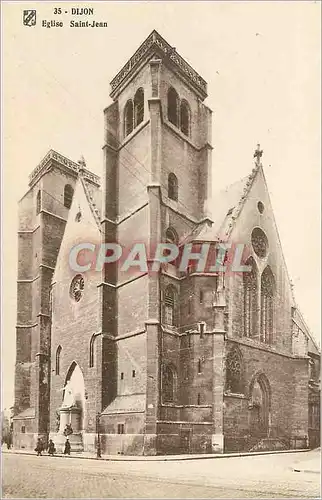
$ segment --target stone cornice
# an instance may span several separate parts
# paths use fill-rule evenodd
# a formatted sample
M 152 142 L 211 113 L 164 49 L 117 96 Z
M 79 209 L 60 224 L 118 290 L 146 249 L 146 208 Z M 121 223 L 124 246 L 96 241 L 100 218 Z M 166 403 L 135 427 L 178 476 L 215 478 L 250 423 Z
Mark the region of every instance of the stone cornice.
M 246 347 L 263 351 L 265 351 L 272 354 L 277 355 L 291 359 L 308 359 L 308 356 L 298 356 L 292 353 L 283 352 L 276 349 L 276 348 L 264 343 L 257 343 L 253 340 L 250 340 L 246 337 L 237 338 L 231 337 L 226 337 L 226 341 L 237 343 Z
M 181 76 L 199 95 L 203 101 L 207 96 L 207 82 L 176 52 L 175 48 L 171 47 L 154 29 L 152 32 L 114 78 L 111 82 L 111 90 L 110 97 L 115 98 L 124 83 L 133 77 L 139 67 L 156 54 L 167 64 L 174 68 L 177 74 Z
M 66 157 L 55 151 L 51 149 L 32 172 L 29 177 L 29 187 L 33 186 L 37 182 L 44 172 L 51 164 L 54 161 L 57 165 L 70 173 L 72 172 L 77 177 L 81 169 L 83 178 L 88 181 L 93 183 L 98 186 L 100 185 L 100 178 L 77 163 L 74 162 Z

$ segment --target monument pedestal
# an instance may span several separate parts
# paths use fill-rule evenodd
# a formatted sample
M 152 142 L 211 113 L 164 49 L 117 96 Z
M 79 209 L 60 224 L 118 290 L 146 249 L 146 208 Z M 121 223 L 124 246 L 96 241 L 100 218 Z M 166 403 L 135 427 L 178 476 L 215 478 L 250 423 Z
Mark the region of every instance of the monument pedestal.
M 80 433 L 74 433 L 68 436 L 68 437 L 71 447 L 71 452 L 80 452 L 84 451 L 83 444 L 82 434 Z M 67 437 L 62 434 L 59 433 L 53 436 L 52 437 L 52 438 L 55 444 L 56 450 L 59 453 L 63 453 L 64 451 L 65 446 L 66 438 Z
M 81 409 L 76 406 L 72 406 L 68 407 L 62 406 L 59 411 L 60 413 L 60 423 L 59 432 L 53 438 L 57 452 L 64 452 L 65 443 L 68 436 L 71 447 L 71 452 L 78 452 L 83 451 L 83 442 L 81 428 Z M 70 425 L 73 431 L 73 433 L 66 436 L 64 433 L 67 425 Z

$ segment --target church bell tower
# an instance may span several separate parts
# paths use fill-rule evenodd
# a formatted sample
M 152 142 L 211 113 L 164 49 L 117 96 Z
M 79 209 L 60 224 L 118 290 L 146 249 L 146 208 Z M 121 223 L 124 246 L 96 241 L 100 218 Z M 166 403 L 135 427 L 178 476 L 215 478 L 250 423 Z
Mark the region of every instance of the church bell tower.
M 126 252 L 136 243 L 144 244 L 150 257 L 158 243 L 169 241 L 179 244 L 195 229 L 209 220 L 209 204 L 211 196 L 211 110 L 202 103 L 207 96 L 207 85 L 203 78 L 154 30 L 111 82 L 111 97 L 114 101 L 105 111 L 105 126 L 102 228 L 103 242 L 118 242 Z M 173 287 L 178 309 L 182 292 L 179 273 L 173 266 L 158 273 L 132 269 L 130 274 L 124 274 L 117 263 L 104 268 L 102 275 L 101 292 L 102 331 L 105 343 L 105 395 L 102 401 L 109 405 L 113 396 L 113 406 L 126 406 L 126 400 L 135 395 L 142 415 L 141 426 L 143 453 L 154 454 L 158 448 L 158 423 L 162 417 L 162 359 L 167 356 L 163 346 L 168 342 L 164 337 L 164 321 L 168 324 L 175 340 L 165 362 L 177 364 L 178 378 L 180 361 L 177 357 L 180 329 L 187 319 L 179 311 L 175 312 L 173 303 L 166 307 L 168 288 Z M 112 418 L 108 405 L 103 414 L 102 422 Z M 116 342 L 117 363 L 113 364 L 110 359 Z M 125 420 L 125 434 L 128 426 Z

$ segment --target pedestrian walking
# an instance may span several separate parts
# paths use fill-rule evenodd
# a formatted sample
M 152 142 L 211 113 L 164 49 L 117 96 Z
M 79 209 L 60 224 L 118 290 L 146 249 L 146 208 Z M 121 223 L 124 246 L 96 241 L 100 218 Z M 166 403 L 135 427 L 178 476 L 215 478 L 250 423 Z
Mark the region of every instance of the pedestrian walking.
M 64 454 L 65 455 L 70 455 L 71 447 L 68 437 L 67 438 L 65 443 Z
M 37 456 L 42 456 L 42 452 L 44 448 L 43 444 L 41 439 L 39 438 L 37 442 L 37 447 L 36 445 L 35 451 L 37 452 Z
M 52 439 L 49 440 L 48 449 L 48 454 L 51 456 L 53 456 L 56 451 L 55 446 L 52 440 Z

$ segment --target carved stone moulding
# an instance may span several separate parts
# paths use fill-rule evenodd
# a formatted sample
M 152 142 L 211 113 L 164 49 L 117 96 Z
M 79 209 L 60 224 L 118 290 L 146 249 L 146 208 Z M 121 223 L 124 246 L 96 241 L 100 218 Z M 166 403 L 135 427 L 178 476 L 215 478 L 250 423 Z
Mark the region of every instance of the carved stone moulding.
M 51 149 L 45 156 L 38 165 L 32 172 L 29 177 L 29 186 L 31 187 L 35 184 L 42 174 L 54 164 L 60 168 L 66 169 L 70 172 L 74 172 L 76 176 L 78 175 L 80 170 L 82 170 L 82 174 L 85 179 L 99 186 L 100 184 L 100 178 L 96 175 L 86 169 L 82 168 L 79 164 L 74 162 L 66 157 L 55 151 Z
M 170 65 L 185 81 L 196 90 L 203 101 L 207 96 L 207 83 L 176 51 L 176 49 L 172 47 L 154 30 L 130 59 L 123 67 L 110 83 L 111 87 L 110 97 L 114 98 L 118 95 L 122 88 L 147 61 L 156 55 L 162 58 L 166 64 Z

